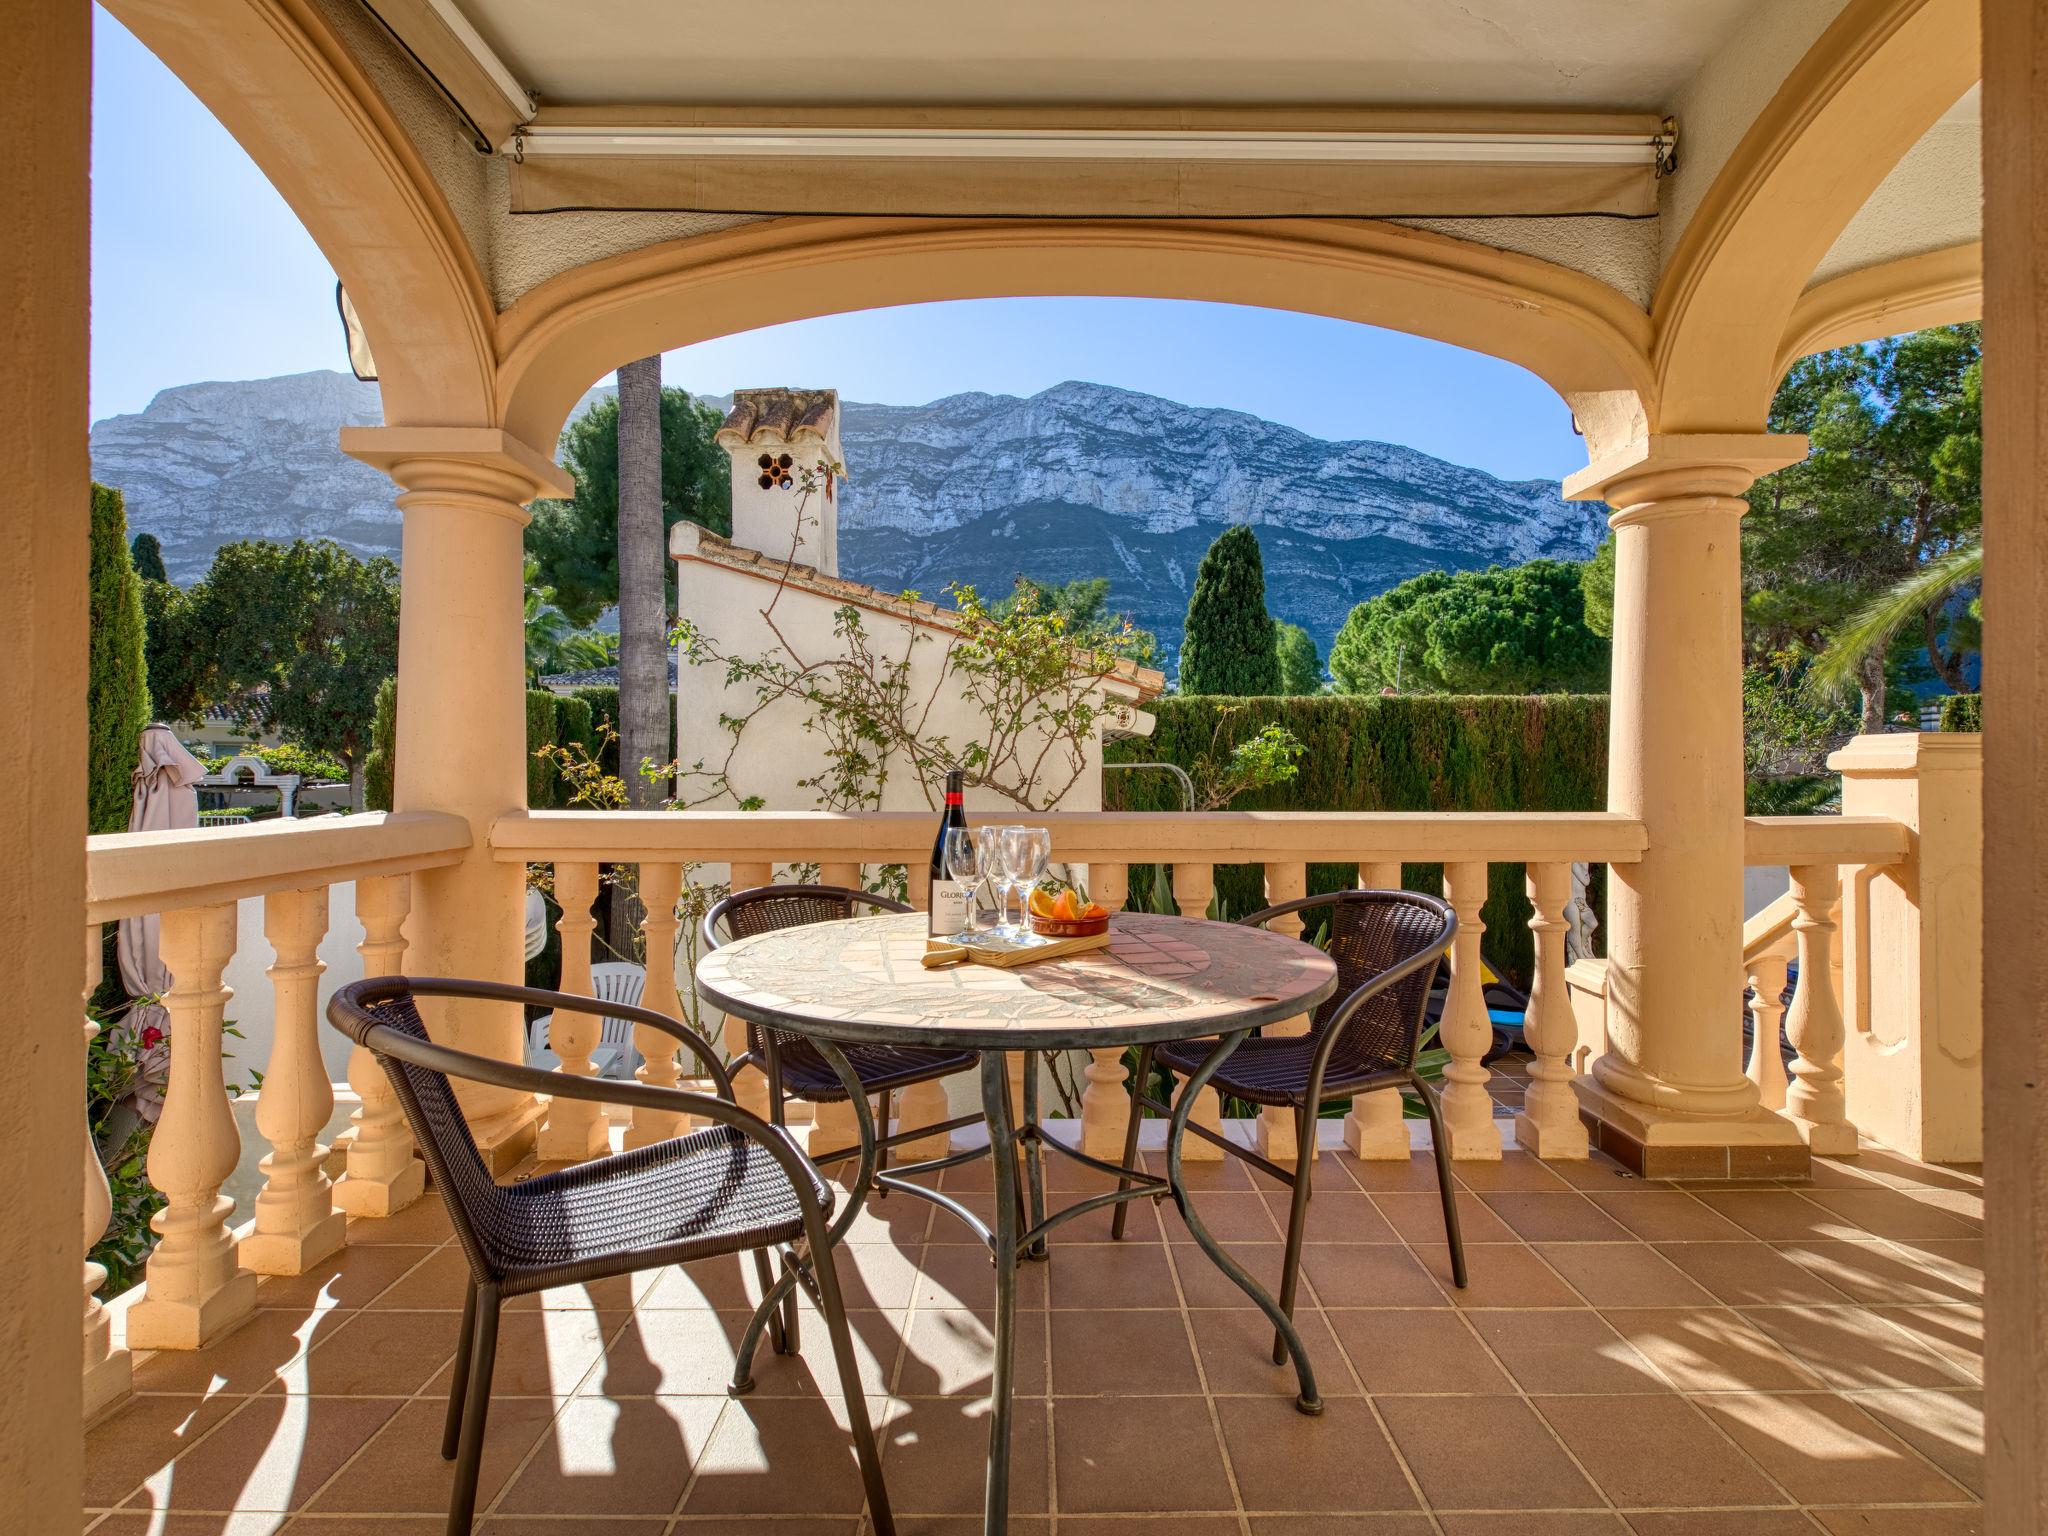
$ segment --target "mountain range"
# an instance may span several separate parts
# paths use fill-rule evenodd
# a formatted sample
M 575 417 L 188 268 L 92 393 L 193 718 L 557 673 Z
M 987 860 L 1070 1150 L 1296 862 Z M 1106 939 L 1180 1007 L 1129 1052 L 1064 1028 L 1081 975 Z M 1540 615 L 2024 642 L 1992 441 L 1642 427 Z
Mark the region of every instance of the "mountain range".
M 1004 592 L 1020 573 L 1049 582 L 1108 575 L 1112 605 L 1157 634 L 1170 672 L 1196 567 L 1212 538 L 1232 521 L 1255 526 L 1265 558 L 1269 609 L 1309 630 L 1324 653 L 1351 606 L 1424 569 L 1588 557 L 1606 529 L 1598 504 L 1564 503 L 1556 481 L 1509 482 L 1402 446 L 1368 441 L 1330 442 L 1243 412 L 1195 407 L 1109 386 L 1069 381 L 1027 398 L 968 392 L 916 407 L 845 402 L 841 436 L 849 479 L 839 501 L 841 574 L 890 590 L 913 587 L 935 595 L 952 581 Z M 90 442 L 95 478 L 125 491 L 131 532 L 155 533 L 174 581 L 197 580 L 220 544 L 239 538 L 329 537 L 362 554 L 399 555 L 400 523 L 389 479 L 338 452 L 337 429 L 381 420 L 377 388 L 333 372 L 316 372 L 263 380 L 193 384 L 161 391 L 144 411 L 94 423 Z

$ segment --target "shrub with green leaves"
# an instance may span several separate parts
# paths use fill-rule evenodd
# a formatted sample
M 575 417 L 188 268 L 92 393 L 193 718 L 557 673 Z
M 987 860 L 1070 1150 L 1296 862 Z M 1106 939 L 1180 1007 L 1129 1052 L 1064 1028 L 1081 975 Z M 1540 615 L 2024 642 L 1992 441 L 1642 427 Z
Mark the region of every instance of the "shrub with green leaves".
M 1982 719 L 1982 695 L 1977 693 L 1951 695 L 1942 700 L 1939 721 L 1942 732 L 1981 732 L 1983 728 Z
M 125 831 L 131 809 L 131 776 L 136 766 L 139 735 L 150 720 L 150 707 L 141 586 L 131 561 L 123 499 L 120 491 L 94 483 L 90 503 L 89 659 L 86 703 L 88 727 L 88 831 L 93 834 Z

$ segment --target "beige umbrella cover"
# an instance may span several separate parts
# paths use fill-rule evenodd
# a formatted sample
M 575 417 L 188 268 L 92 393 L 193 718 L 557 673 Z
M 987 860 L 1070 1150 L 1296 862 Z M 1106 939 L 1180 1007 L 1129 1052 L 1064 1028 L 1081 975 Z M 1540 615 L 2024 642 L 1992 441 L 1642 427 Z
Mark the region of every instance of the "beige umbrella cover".
M 138 765 L 132 775 L 130 832 L 198 827 L 198 808 L 194 787 L 205 775 L 205 767 L 184 748 L 167 725 L 156 722 L 140 733 Z M 116 955 L 122 984 L 131 997 L 158 997 L 171 988 L 173 979 L 159 957 L 159 917 L 153 914 L 119 920 Z M 119 1027 L 145 1043 L 144 1078 L 137 1091 L 138 1109 L 150 1120 L 160 1107 L 160 1083 L 168 1059 L 167 1014 L 158 1003 L 145 1003 L 131 1010 Z

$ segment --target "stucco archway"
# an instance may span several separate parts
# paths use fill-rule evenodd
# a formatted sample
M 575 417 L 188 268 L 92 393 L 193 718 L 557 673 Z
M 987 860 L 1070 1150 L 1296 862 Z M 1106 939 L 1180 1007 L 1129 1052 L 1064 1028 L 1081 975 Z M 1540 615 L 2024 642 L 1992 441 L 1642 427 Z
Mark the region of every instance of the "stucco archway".
M 1654 298 L 1655 429 L 1667 433 L 1745 432 L 1761 427 L 1782 368 L 1778 366 L 1802 293 L 1835 239 L 1912 146 L 1980 77 L 1978 9 L 1970 0 L 1872 0 L 1847 7 L 1801 60 L 1747 132 L 1682 234 Z
M 1531 370 L 1566 397 L 1627 401 L 1616 419 L 1636 414 L 1649 381 L 1647 317 L 1612 288 L 1559 266 L 1440 236 L 1374 222 L 1096 222 L 898 219 L 780 219 L 657 246 L 572 271 L 536 289 L 499 317 L 501 420 L 510 433 L 532 444 L 553 443 L 569 411 L 591 383 L 622 361 L 713 337 L 823 314 L 934 300 L 1067 295 L 1196 299 L 1316 313 L 1406 331 L 1504 358 Z
M 346 286 L 378 357 L 385 421 L 392 425 L 493 425 L 491 305 L 481 274 L 441 193 L 383 100 L 316 9 L 298 0 L 112 0 L 107 8 L 178 77 L 230 132 L 292 209 Z

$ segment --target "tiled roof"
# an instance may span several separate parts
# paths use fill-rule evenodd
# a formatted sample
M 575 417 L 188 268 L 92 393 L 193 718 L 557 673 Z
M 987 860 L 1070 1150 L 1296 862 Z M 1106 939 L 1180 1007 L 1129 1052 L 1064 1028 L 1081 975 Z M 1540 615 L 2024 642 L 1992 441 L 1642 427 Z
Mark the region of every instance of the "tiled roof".
M 579 670 L 542 676 L 538 681 L 541 687 L 556 691 L 587 687 L 618 687 L 620 679 L 620 669 L 616 664 L 605 667 Z M 678 664 L 674 650 L 670 649 L 667 656 L 668 681 L 671 692 L 676 690 L 678 682 Z
M 678 524 L 674 532 L 694 535 L 694 549 L 682 539 L 673 546 L 676 559 L 696 561 L 745 574 L 763 581 L 781 583 L 836 601 L 952 633 L 961 630 L 956 611 L 922 598 L 913 598 L 817 571 L 816 567 L 790 563 L 732 543 L 693 524 Z M 1119 657 L 1111 675 L 1134 693 L 1137 702 L 1144 702 L 1164 692 L 1164 674 Z
M 716 439 L 721 445 L 788 444 L 803 440 L 828 441 L 838 405 L 837 390 L 776 388 L 737 390 Z

